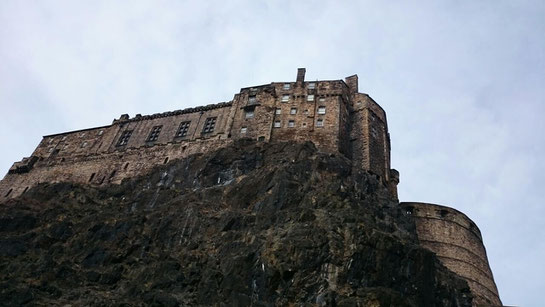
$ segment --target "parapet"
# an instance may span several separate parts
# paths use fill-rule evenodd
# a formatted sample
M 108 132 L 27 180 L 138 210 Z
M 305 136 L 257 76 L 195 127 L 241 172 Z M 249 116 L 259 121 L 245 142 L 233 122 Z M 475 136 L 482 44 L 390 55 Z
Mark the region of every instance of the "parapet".
M 459 275 L 467 281 L 474 296 L 474 306 L 501 306 L 499 294 L 490 269 L 485 249 L 480 231 L 474 222 L 461 212 L 450 207 L 434 204 L 415 202 L 402 202 L 400 204 L 407 214 L 412 216 L 415 222 L 419 241 L 422 246 L 436 253 L 440 261 L 448 268 Z

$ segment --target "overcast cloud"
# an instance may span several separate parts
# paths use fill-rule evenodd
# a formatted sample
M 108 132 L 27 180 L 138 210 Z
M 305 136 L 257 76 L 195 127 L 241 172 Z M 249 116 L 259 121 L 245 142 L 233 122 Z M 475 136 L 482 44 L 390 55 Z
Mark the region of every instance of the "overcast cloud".
M 545 270 L 545 212 L 543 201 L 545 132 L 545 2 L 488 0 L 474 1 L 101 1 L 4 1 L 0 1 L 0 131 L 3 142 L 0 152 L 0 171 L 5 174 L 12 163 L 30 155 L 43 135 L 108 124 L 122 113 L 148 114 L 231 100 L 241 87 L 280 81 L 294 81 L 297 67 L 307 67 L 307 79 L 340 79 L 353 74 L 359 74 L 360 91 L 370 94 L 387 111 L 392 142 L 392 165 L 402 173 L 399 193 L 401 201 L 422 201 L 449 205 L 466 213 L 481 229 L 502 301 L 507 305 L 542 306 Z

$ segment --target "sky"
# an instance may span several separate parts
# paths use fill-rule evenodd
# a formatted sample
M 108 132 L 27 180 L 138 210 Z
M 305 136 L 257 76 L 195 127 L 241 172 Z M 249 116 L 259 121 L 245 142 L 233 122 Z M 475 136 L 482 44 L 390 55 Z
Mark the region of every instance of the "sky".
M 507 305 L 542 306 L 545 286 L 545 207 L 543 200 L 545 135 L 545 0 L 418 1 L 260 1 L 21 1 L 1 0 L 0 5 L 0 129 L 0 177 L 7 172 L 12 163 L 30 155 L 44 135 L 110 124 L 122 114 L 150 114 L 231 100 L 241 87 L 295 80 L 297 67 L 307 67 L 307 80 L 330 80 L 358 74 L 360 91 L 368 94 L 386 110 L 392 145 L 392 166 L 401 172 L 400 201 L 419 201 L 448 205 L 465 213 L 480 227 L 502 302 Z

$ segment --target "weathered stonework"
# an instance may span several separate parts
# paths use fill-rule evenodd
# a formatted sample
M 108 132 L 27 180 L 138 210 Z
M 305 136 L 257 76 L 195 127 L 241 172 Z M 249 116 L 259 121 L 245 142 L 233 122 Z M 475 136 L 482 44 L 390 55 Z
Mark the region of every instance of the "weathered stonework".
M 390 140 L 385 112 L 371 97 L 358 91 L 358 76 L 354 75 L 342 80 L 304 82 L 305 69 L 298 69 L 296 82 L 274 82 L 270 84 L 244 88 L 230 101 L 199 107 L 144 116 L 139 114 L 132 118 L 125 114 L 114 120 L 111 125 L 45 136 L 31 156 L 13 164 L 8 173 L 0 183 L 0 202 L 23 194 L 30 188 L 42 182 L 71 182 L 94 185 L 119 184 L 124 179 L 146 174 L 155 166 L 198 153 L 204 153 L 224 147 L 241 138 L 248 138 L 260 141 L 312 141 L 319 150 L 344 156 L 352 161 L 353 168 L 366 170 L 376 175 L 396 200 L 399 174 L 390 164 Z M 467 280 L 479 304 L 490 304 L 501 305 L 478 228 L 465 215 L 451 208 L 419 203 L 402 203 L 408 209 L 412 210 L 421 244 L 436 253 L 447 267 Z M 435 213 L 445 214 L 437 217 Z
M 304 82 L 305 69 L 299 69 L 296 82 L 278 82 L 265 85 L 243 88 L 228 102 L 187 109 L 144 116 L 138 115 L 132 118 L 125 114 L 114 120 L 111 125 L 45 136 L 31 156 L 15 163 L 0 184 L 0 195 L 5 199 L 19 196 L 29 188 L 41 182 L 55 182 L 66 181 L 99 185 L 120 182 L 124 179 L 144 174 L 154 166 L 195 153 L 202 153 L 216 149 L 240 138 L 249 138 L 261 141 L 311 141 L 323 151 L 342 154 L 354 161 L 354 167 L 366 169 L 380 177 L 385 184 L 390 184 L 392 192 L 396 196 L 396 180 L 390 180 L 390 146 L 384 110 L 366 94 L 358 93 L 358 81 L 356 75 L 340 80 Z M 159 130 L 154 138 L 150 138 L 154 129 Z
M 469 219 L 466 215 L 454 209 L 444 206 L 425 203 L 403 202 L 399 204 L 414 218 L 418 237 L 421 245 L 436 253 L 441 262 L 449 269 L 466 279 L 474 296 L 474 306 L 502 306 L 496 285 L 488 263 L 486 252 L 480 231 L 474 222 Z

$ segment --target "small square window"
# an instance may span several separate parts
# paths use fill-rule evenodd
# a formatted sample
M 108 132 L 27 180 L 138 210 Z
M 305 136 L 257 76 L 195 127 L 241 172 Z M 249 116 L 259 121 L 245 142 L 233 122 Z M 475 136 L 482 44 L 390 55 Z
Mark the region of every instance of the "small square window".
M 187 135 L 190 125 L 190 121 L 183 121 L 185 122 L 181 122 L 181 123 L 176 134 L 176 137 L 183 137 Z
M 314 101 L 314 95 L 310 94 L 312 95 L 307 95 L 307 101 Z
M 275 113 L 276 115 L 280 115 L 281 113 L 281 108 L 276 108 Z
M 297 114 L 297 108 L 291 108 L 290 110 L 290 114 L 293 115 Z
M 325 114 L 326 114 L 326 107 L 324 106 L 319 106 L 318 109 L 318 114 L 322 115 Z
M 282 95 L 282 102 L 288 102 L 290 97 L 291 96 L 287 94 L 283 94 L 285 95 Z
M 218 117 L 210 117 L 208 118 L 207 118 L 203 127 L 203 129 L 202 133 L 212 133 L 214 130 L 217 118 Z
M 242 134 L 246 134 L 247 132 L 247 127 L 242 127 L 240 133 Z
M 283 90 L 290 90 L 291 86 L 291 84 L 289 83 L 285 83 L 283 86 Z
M 319 98 L 320 103 L 321 102 L 325 102 L 325 98 L 324 97 L 320 97 L 322 98 Z
M 254 110 L 247 110 L 245 113 L 245 117 L 246 119 L 253 118 L 254 116 Z
M 288 127 L 294 127 L 295 125 L 295 121 L 293 120 L 289 120 L 288 125 Z
M 373 127 L 371 131 L 372 136 L 375 138 L 379 137 L 378 136 L 377 130 Z
M 275 121 L 274 124 L 274 128 L 280 128 L 281 126 L 281 121 Z
M 318 127 L 323 127 L 324 124 L 322 119 L 318 119 L 316 125 Z
M 304 115 L 308 115 L 309 111 L 308 110 L 304 110 Z
M 162 129 L 162 126 L 154 126 L 151 131 L 149 135 L 147 140 L 148 142 L 155 141 L 157 140 Z
M 118 141 L 117 146 L 122 146 L 127 145 L 128 142 L 130 138 L 133 131 L 131 130 L 127 130 L 123 132 Z
M 308 89 L 315 89 L 316 87 L 316 83 L 312 82 L 308 84 Z

